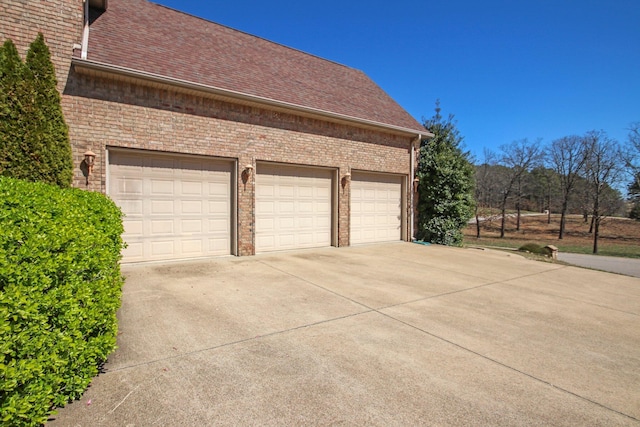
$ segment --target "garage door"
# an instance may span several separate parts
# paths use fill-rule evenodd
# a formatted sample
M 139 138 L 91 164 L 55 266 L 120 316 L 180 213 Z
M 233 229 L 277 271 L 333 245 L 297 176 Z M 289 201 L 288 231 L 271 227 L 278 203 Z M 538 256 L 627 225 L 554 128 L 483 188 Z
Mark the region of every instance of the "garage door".
M 332 170 L 267 164 L 257 164 L 256 183 L 256 252 L 263 252 L 292 249 L 331 246 L 332 207 Z
M 361 173 L 353 172 L 351 182 L 351 206 L 350 229 L 350 244 L 356 244 L 402 240 L 402 177 L 390 175 Z
M 170 260 L 231 254 L 231 173 L 234 165 L 230 162 L 198 157 L 154 154 L 132 151 L 109 150 L 109 195 L 124 212 L 124 239 L 128 245 L 123 254 L 123 262 L 160 260 Z

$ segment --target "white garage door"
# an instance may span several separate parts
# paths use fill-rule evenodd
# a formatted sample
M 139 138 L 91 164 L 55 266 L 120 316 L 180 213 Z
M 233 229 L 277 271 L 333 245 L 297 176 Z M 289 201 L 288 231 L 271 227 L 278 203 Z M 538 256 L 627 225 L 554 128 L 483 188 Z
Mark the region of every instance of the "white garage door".
M 203 157 L 167 155 L 133 151 L 109 150 L 109 195 L 124 212 L 124 239 L 128 245 L 122 254 L 125 262 L 181 259 L 210 256 L 227 255 L 231 253 L 231 174 L 233 167 L 232 162 L 215 160 Z
M 302 248 L 331 246 L 332 202 L 332 171 L 324 169 L 285 166 L 268 164 L 257 164 L 256 183 L 256 252 L 263 252 Z
M 372 174 L 353 172 L 351 182 L 351 206 L 350 229 L 350 244 L 356 244 L 402 240 L 402 177 L 398 176 L 378 174 Z

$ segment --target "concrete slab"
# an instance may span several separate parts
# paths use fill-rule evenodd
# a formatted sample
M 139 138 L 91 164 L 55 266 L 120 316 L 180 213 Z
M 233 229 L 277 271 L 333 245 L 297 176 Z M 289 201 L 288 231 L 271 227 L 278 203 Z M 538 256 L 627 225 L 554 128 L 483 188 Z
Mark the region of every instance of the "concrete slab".
M 82 399 L 63 408 L 49 426 L 194 425 L 567 425 L 640 425 L 640 359 L 638 321 L 640 314 L 640 279 L 527 260 L 514 254 L 407 244 L 390 244 L 338 249 L 327 249 L 177 264 L 126 267 L 119 347 Z

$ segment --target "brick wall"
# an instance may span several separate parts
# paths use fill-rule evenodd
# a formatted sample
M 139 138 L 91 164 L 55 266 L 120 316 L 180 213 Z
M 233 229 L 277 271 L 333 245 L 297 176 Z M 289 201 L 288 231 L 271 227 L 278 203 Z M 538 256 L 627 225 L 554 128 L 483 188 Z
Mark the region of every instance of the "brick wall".
M 235 159 L 238 163 L 238 239 L 240 255 L 253 254 L 254 196 L 253 178 L 243 182 L 242 172 L 246 165 L 264 161 L 335 168 L 341 178 L 352 169 L 410 175 L 409 138 L 290 114 L 230 103 L 202 96 L 112 78 L 79 74 L 72 71 L 64 95 L 65 112 L 74 151 L 75 167 L 74 186 L 106 192 L 106 147 L 124 147 L 169 152 L 196 154 Z M 349 242 L 349 188 L 338 183 L 338 246 L 347 246 Z M 85 175 L 80 167 L 85 150 L 93 150 L 97 155 L 94 171 L 87 186 Z

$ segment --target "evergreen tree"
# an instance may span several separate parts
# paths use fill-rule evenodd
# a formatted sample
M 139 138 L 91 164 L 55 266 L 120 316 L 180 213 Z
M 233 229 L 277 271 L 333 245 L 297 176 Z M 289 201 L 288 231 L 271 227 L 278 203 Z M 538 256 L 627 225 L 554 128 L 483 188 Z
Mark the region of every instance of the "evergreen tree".
M 452 114 L 446 120 L 441 116 L 439 102 L 437 101 L 434 117 L 424 121 L 424 126 L 436 136 L 421 145 L 417 175 L 419 179 L 418 223 L 417 237 L 421 240 L 448 245 L 461 245 L 463 237 L 462 229 L 473 215 L 474 209 L 474 169 L 468 152 L 463 151 L 461 144 L 463 139 L 456 127 Z
M 632 208 L 629 214 L 629 218 L 637 220 L 640 220 L 640 173 L 636 173 L 633 181 L 628 187 L 628 193 L 629 199 L 632 205 Z
M 22 119 L 25 100 L 24 65 L 14 44 L 11 40 L 6 40 L 0 49 L 0 174 L 24 179 L 28 172 L 25 168 L 28 159 L 24 157 L 24 136 Z
M 42 33 L 30 45 L 25 63 L 22 62 L 12 41 L 8 40 L 3 44 L 0 54 L 0 82 L 2 93 L 0 100 L 0 174 L 26 180 L 47 182 L 63 187 L 70 187 L 73 170 L 72 157 L 67 125 L 64 120 L 61 105 L 61 98 L 57 88 L 55 69 L 52 63 L 49 50 L 45 43 Z
M 33 102 L 31 111 L 27 112 L 28 120 L 25 130 L 29 141 L 31 158 L 34 166 L 32 170 L 34 180 L 48 182 L 63 187 L 68 187 L 71 183 L 73 170 L 71 149 L 67 126 L 64 120 L 61 104 L 61 98 L 57 88 L 57 83 L 54 66 L 51 60 L 50 52 L 40 32 L 38 36 L 29 48 L 25 64 L 26 71 L 25 79 L 32 91 Z

